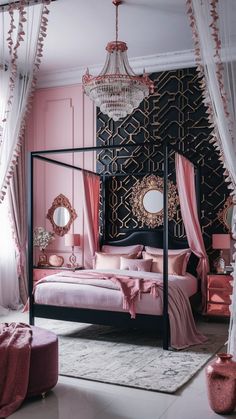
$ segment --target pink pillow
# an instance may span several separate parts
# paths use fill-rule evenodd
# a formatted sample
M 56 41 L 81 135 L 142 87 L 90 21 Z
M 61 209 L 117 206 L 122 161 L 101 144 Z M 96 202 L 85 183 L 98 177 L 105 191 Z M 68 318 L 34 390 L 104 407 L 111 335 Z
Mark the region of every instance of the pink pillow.
M 120 257 L 120 269 L 123 270 L 141 271 L 146 272 L 150 272 L 151 270 L 152 263 L 152 259 L 145 259 L 147 260 L 141 259 L 128 259 L 125 257 Z
M 100 252 L 95 252 L 95 254 L 93 266 L 94 269 L 120 269 L 120 257 L 123 255 L 117 254 L 108 254 Z M 125 255 L 127 259 L 128 258 L 136 258 L 137 254 L 128 254 L 130 255 Z
M 188 253 L 190 252 L 191 254 L 191 249 L 189 248 L 185 248 L 187 249 L 168 249 L 168 253 L 172 255 L 174 254 L 175 255 L 177 254 Z M 157 248 L 153 247 L 145 246 L 145 251 L 152 254 L 163 254 L 163 249 L 161 248 Z
M 185 262 L 186 254 L 187 253 L 184 253 L 180 254 L 168 255 L 168 273 L 174 275 L 179 275 L 181 276 L 186 274 L 184 273 L 183 275 L 183 266 Z M 152 258 L 152 263 L 151 272 L 163 273 L 163 255 L 154 254 L 150 254 L 146 252 L 142 252 L 142 253 L 144 260 L 146 260 Z
M 189 248 L 185 248 L 187 249 L 168 249 L 168 255 L 180 255 L 185 254 L 186 256 L 186 257 L 183 262 L 182 270 L 182 274 L 180 275 L 185 275 L 186 273 L 187 266 L 191 253 L 191 249 Z M 163 249 L 153 247 L 145 246 L 145 251 L 150 254 L 153 255 L 162 255 L 163 257 Z
M 122 246 L 104 245 L 103 244 L 101 251 L 108 254 L 124 254 L 122 255 L 133 253 L 137 253 L 142 251 L 144 247 L 143 245 L 138 245 Z

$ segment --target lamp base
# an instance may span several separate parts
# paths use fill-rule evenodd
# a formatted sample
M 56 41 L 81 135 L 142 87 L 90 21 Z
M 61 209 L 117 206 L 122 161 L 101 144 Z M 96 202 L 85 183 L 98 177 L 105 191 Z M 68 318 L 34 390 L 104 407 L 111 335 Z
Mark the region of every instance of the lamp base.
M 220 256 L 215 260 L 214 265 L 215 269 L 217 274 L 222 274 L 226 272 L 226 264 L 225 260 L 222 255 L 223 253 L 222 249 L 220 252 Z
M 67 264 L 67 267 L 71 268 L 75 268 L 74 269 L 78 267 L 79 266 L 77 262 L 76 261 L 76 257 L 74 253 L 73 254 L 73 250 L 72 253 L 69 258 L 69 262 L 71 263 Z

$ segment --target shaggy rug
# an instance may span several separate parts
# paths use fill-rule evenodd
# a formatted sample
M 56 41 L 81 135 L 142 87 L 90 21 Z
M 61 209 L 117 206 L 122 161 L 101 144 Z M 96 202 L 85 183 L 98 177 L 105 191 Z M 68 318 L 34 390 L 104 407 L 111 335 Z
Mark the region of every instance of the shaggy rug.
M 86 325 L 75 323 L 61 322 L 49 320 L 37 319 L 37 326 L 48 328 L 58 334 L 59 344 L 60 374 L 84 379 L 161 392 L 173 393 L 193 377 L 225 343 L 226 338 L 225 334 L 204 333 L 208 338 L 208 342 L 180 351 L 163 351 L 161 340 L 151 332 L 147 332 L 135 330 L 117 329 L 107 326 Z

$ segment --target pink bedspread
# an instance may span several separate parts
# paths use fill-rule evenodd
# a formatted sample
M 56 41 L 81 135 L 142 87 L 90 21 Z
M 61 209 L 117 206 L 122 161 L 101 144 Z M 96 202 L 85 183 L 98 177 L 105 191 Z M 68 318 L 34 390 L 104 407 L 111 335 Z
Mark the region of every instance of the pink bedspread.
M 0 418 L 5 418 L 12 414 L 21 404 L 25 398 L 27 392 L 29 372 L 31 348 L 32 331 L 29 325 L 22 323 L 1 323 L 0 326 Z
M 59 282 L 83 284 L 115 289 L 119 288 L 123 295 L 123 307 L 129 311 L 132 318 L 135 318 L 135 304 L 138 299 L 142 298 L 142 294 L 146 293 L 150 293 L 154 298 L 158 296 L 163 300 L 163 284 L 161 280 L 144 279 L 140 276 L 136 278 L 130 276 L 104 272 L 91 272 L 82 271 L 72 273 L 66 272 L 51 276 L 38 281 L 37 285 L 46 282 Z M 181 349 L 204 342 L 207 339 L 197 331 L 193 317 L 191 308 L 188 297 L 186 295 L 177 284 L 173 282 L 169 282 L 169 312 L 171 339 L 171 346 L 176 349 Z

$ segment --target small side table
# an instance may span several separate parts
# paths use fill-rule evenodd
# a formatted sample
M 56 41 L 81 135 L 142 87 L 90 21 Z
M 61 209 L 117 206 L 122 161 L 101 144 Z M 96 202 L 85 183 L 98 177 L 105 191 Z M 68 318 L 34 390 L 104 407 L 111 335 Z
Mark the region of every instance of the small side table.
M 230 317 L 229 305 L 231 304 L 230 296 L 232 293 L 232 286 L 230 282 L 233 280 L 232 276 L 228 274 L 221 274 L 211 273 L 207 275 L 207 310 L 206 314 L 209 316 L 217 316 L 226 317 L 226 318 Z

